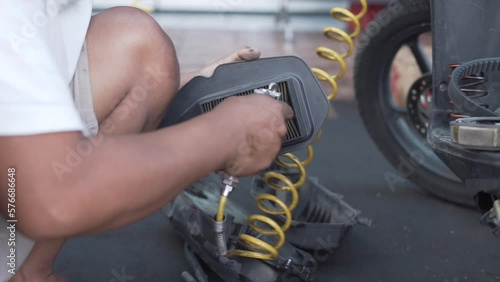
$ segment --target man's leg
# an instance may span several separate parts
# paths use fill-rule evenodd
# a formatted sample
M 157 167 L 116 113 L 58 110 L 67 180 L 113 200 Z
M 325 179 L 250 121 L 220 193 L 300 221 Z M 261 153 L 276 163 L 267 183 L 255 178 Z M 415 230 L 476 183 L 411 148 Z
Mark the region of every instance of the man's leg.
M 169 103 L 177 91 L 181 81 L 182 85 L 198 74 L 210 76 L 217 65 L 236 61 L 257 59 L 260 55 L 260 51 L 250 48 L 243 48 L 197 72 L 180 75 L 175 51 L 171 40 L 149 15 L 133 8 L 113 8 L 100 13 L 92 18 L 86 40 L 95 112 L 98 120 L 101 133 L 110 134 L 136 133 L 154 130 L 159 124 Z M 66 281 L 64 278 L 53 273 L 52 265 L 59 251 L 64 243 L 64 239 L 36 243 L 23 265 L 11 282 L 57 282 Z
M 173 44 L 169 38 L 149 15 L 137 9 L 131 8 L 114 8 L 100 13 L 92 18 L 86 40 L 94 104 L 94 108 L 102 133 L 109 134 L 137 133 L 155 129 L 158 125 L 168 104 L 179 88 L 179 72 L 177 60 Z M 61 239 L 41 242 L 37 242 L 22 266 L 11 281 L 16 282 L 61 282 L 67 280 L 53 272 L 52 265 L 65 240 Z
M 94 103 L 94 108 L 102 133 L 110 134 L 136 133 L 155 129 L 160 121 L 167 106 L 178 89 L 180 77 L 177 59 L 172 41 L 151 16 L 137 9 L 121 7 L 107 10 L 93 17 L 86 39 L 90 66 L 90 78 Z

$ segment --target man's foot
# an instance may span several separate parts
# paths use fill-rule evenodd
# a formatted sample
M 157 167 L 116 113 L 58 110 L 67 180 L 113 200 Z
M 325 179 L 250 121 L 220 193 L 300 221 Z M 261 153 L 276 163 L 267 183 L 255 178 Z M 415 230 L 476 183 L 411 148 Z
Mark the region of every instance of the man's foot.
M 181 78 L 180 88 L 182 87 L 193 78 L 196 76 L 200 76 L 209 77 L 213 75 L 214 71 L 219 65 L 229 63 L 241 61 L 245 60 L 246 61 L 256 60 L 260 57 L 261 53 L 258 49 L 253 48 L 246 46 L 225 57 L 214 62 L 205 67 L 199 71 L 188 73 L 182 73 Z
M 13 277 L 10 282 L 68 282 L 64 277 L 57 274 L 52 270 L 53 263 L 59 251 L 62 247 L 65 241 L 64 239 L 57 239 L 53 240 L 36 242 L 33 248 L 26 259 Z

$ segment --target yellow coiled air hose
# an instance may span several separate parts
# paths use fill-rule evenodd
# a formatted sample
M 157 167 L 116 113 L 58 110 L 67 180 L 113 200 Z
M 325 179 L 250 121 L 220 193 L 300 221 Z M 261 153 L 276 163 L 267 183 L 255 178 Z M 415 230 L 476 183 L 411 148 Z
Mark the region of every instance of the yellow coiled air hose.
M 300 178 L 295 184 L 286 176 L 277 172 L 268 172 L 264 174 L 264 182 L 271 188 L 277 191 L 285 191 L 292 194 L 291 204 L 287 205 L 277 197 L 271 194 L 262 194 L 256 197 L 257 207 L 263 212 L 270 215 L 285 215 L 285 222 L 281 226 L 270 218 L 262 215 L 252 215 L 248 218 L 247 223 L 254 231 L 262 235 L 271 236 L 277 236 L 277 242 L 272 245 L 258 238 L 243 233 L 239 237 L 240 242 L 252 250 L 228 250 L 227 256 L 239 256 L 265 260 L 274 260 L 278 258 L 278 251 L 285 242 L 285 233 L 291 225 L 292 217 L 292 212 L 297 206 L 299 199 L 298 190 L 304 183 L 306 179 L 306 172 L 305 167 L 312 162 L 314 154 L 312 145 L 307 147 L 308 155 L 304 161 L 300 161 L 295 155 L 288 153 L 281 156 L 292 161 L 287 163 L 278 157 L 275 162 L 282 167 L 288 169 L 298 169 L 300 173 Z M 345 75 L 346 69 L 346 64 L 345 59 L 352 55 L 354 51 L 354 39 L 361 33 L 361 27 L 360 20 L 366 13 L 368 9 L 366 0 L 360 0 L 363 9 L 356 15 L 344 8 L 333 8 L 330 12 L 331 16 L 336 19 L 343 22 L 352 22 L 354 26 L 354 30 L 350 35 L 337 27 L 326 27 L 323 32 L 327 38 L 340 42 L 345 42 L 349 48 L 345 53 L 341 54 L 330 48 L 326 47 L 319 47 L 316 51 L 319 57 L 329 60 L 336 61 L 339 65 L 339 73 L 332 75 L 321 69 L 316 68 L 312 68 L 312 71 L 320 81 L 327 81 L 332 86 L 332 92 L 328 96 L 328 100 L 333 100 L 336 96 L 338 92 L 338 85 L 336 81 Z M 223 221 L 224 217 L 224 208 L 228 197 L 222 196 L 220 201 L 216 221 Z M 274 203 L 277 208 L 273 209 L 267 207 L 262 203 L 265 201 Z M 270 229 L 265 229 L 256 225 L 256 222 L 260 222 L 272 228 Z M 321 136 L 321 131 L 316 139 L 317 141 Z M 276 182 L 285 184 L 282 186 L 276 184 Z
M 147 13 L 152 13 L 154 11 L 154 7 L 149 7 L 143 6 L 139 3 L 145 1 L 143 0 L 133 0 L 131 6 L 132 6 L 141 10 Z

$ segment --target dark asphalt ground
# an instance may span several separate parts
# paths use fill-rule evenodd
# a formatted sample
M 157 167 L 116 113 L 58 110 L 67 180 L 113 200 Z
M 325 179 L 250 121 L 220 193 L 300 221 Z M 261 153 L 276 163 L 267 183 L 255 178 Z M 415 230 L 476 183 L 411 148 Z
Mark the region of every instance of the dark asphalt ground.
M 321 265 L 317 272 L 316 281 L 359 282 L 447 282 L 500 281 L 500 239 L 493 236 L 490 230 L 479 225 L 479 215 L 476 211 L 448 203 L 431 197 L 408 181 L 397 184 L 396 189 L 391 191 L 384 177 L 385 172 L 396 172 L 378 151 L 363 127 L 354 102 L 337 102 L 335 106 L 338 117 L 325 123 L 323 138 L 315 145 L 316 157 L 312 165 L 308 167 L 309 175 L 318 176 L 321 183 L 332 190 L 345 196 L 345 200 L 375 222 L 372 227 L 356 226 L 340 249 Z M 97 236 L 69 240 L 57 259 L 56 269 L 73 282 L 129 282 L 182 281 L 180 274 L 189 267 L 182 253 L 183 241 L 176 234 L 162 214 L 157 213 L 137 223 L 124 229 Z M 247 190 L 242 185 L 233 198 L 247 207 L 255 204 L 242 201 L 248 198 Z

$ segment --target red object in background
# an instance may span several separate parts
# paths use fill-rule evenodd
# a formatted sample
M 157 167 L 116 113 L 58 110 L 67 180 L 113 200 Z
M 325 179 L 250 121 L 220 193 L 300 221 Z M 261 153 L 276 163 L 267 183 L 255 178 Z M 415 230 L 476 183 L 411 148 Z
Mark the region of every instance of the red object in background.
M 369 23 L 373 20 L 378 13 L 386 7 L 386 5 L 384 4 L 369 4 L 367 13 L 360 21 L 363 31 Z M 358 1 L 353 1 L 350 7 L 350 11 L 355 14 L 358 14 L 361 10 L 362 6 L 361 5 Z M 353 30 L 355 26 L 351 23 L 350 22 L 348 25 L 349 30 Z
M 405 102 L 400 100 L 400 96 L 398 92 L 398 85 L 399 81 L 401 78 L 401 74 L 400 72 L 397 64 L 394 64 L 392 67 L 390 82 L 391 84 L 391 88 L 393 100 L 394 101 L 396 105 L 401 105 Z

